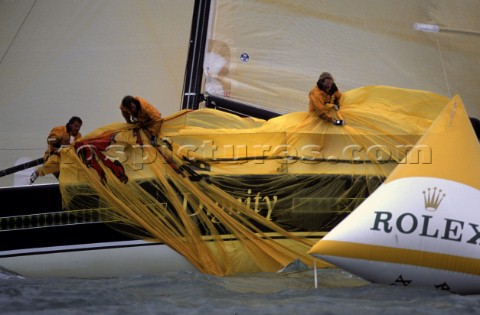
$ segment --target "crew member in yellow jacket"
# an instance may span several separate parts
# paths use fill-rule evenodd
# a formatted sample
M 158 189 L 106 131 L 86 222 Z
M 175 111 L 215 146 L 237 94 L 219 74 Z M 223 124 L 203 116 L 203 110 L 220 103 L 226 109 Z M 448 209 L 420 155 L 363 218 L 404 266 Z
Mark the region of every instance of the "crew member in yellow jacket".
M 44 164 L 33 172 L 30 176 L 29 183 L 32 185 L 39 176 L 44 176 L 48 174 L 53 174 L 58 179 L 60 171 L 60 156 L 59 151 L 61 147 L 69 145 L 81 137 L 80 129 L 83 123 L 80 117 L 76 116 L 72 116 L 66 125 L 54 127 L 50 132 L 47 139 L 48 146 L 44 156 Z
M 335 83 L 333 76 L 327 72 L 323 72 L 320 76 L 316 84 L 312 89 L 309 94 L 309 112 L 315 114 L 320 118 L 336 125 L 343 125 L 344 121 L 342 120 L 338 120 L 329 114 L 329 109 L 333 107 L 335 110 L 339 110 L 339 101 L 342 95 L 342 94 L 338 89 Z
M 127 123 L 136 124 L 140 128 L 147 130 L 149 132 L 152 145 L 156 145 L 156 141 L 157 137 L 160 132 L 163 121 L 160 112 L 156 108 L 143 98 L 137 96 L 135 97 L 128 95 L 123 98 L 120 107 L 121 112 Z

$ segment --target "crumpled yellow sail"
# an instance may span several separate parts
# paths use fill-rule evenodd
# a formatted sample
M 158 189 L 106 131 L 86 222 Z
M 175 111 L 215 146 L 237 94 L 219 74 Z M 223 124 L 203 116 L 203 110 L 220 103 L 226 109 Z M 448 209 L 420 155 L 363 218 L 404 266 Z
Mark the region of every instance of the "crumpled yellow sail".
M 343 127 L 333 126 L 305 112 L 290 113 L 267 121 L 237 116 L 209 109 L 182 111 L 166 118 L 160 136 L 163 140 L 160 146 L 152 148 L 145 133 L 128 124 L 116 123 L 100 128 L 81 139 L 62 153 L 60 184 L 64 206 L 68 209 L 91 209 L 114 228 L 133 237 L 161 241 L 177 251 L 203 272 L 220 275 L 278 270 L 298 258 L 312 266 L 312 257 L 306 253 L 316 241 L 364 200 L 403 159 L 449 100 L 435 93 L 382 86 L 371 86 L 345 92 L 338 112 L 331 112 L 347 122 Z

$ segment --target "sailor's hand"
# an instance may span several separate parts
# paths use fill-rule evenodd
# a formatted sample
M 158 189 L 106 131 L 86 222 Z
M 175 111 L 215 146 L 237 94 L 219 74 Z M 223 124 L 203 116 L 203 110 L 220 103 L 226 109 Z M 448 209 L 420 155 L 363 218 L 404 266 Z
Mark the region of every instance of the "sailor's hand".
M 341 120 L 333 119 L 333 121 L 332 121 L 334 125 L 339 126 L 343 126 L 345 124 L 344 120 Z

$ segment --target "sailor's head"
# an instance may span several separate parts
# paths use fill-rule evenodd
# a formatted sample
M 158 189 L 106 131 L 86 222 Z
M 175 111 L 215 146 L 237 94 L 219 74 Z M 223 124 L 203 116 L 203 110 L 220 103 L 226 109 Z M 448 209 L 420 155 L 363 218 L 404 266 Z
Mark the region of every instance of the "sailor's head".
M 334 82 L 334 79 L 332 75 L 328 72 L 322 72 L 317 82 L 317 85 L 321 88 L 327 91 L 329 91 L 332 86 Z
M 74 116 L 70 118 L 71 119 L 67 122 L 66 127 L 68 132 L 74 136 L 76 136 L 79 132 L 83 123 L 83 122 L 81 118 L 77 116 Z
M 130 95 L 126 95 L 122 100 L 122 101 L 121 105 L 128 110 L 135 116 L 136 112 L 137 113 L 140 106 L 140 102 L 134 97 Z

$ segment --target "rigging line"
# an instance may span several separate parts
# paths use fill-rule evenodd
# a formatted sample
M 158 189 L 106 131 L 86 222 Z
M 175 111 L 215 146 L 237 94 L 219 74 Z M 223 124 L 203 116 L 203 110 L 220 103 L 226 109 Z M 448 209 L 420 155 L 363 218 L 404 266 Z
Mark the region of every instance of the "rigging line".
M 23 27 L 27 19 L 31 12 L 37 1 L 38 0 L 35 0 L 22 23 L 16 33 L 14 37 L 7 48 L 5 52 L 0 60 L 0 65 L 8 53 L 14 42 L 18 36 L 18 35 L 20 31 Z
M 447 75 L 446 70 L 445 64 L 440 45 L 438 38 L 439 35 L 435 35 L 435 37 L 436 42 L 438 51 L 440 58 L 443 72 L 447 89 L 449 99 L 450 98 L 452 97 Z
M 441 62 L 443 72 L 447 89 L 449 99 L 450 97 L 451 99 L 451 93 L 450 86 L 448 80 L 444 59 L 441 51 L 440 44 L 438 38 L 438 36 L 440 35 L 436 34 L 435 39 Z M 431 1 L 426 0 L 427 8 L 428 11 L 427 14 L 430 18 L 430 19 L 434 20 L 433 18 L 431 6 Z

